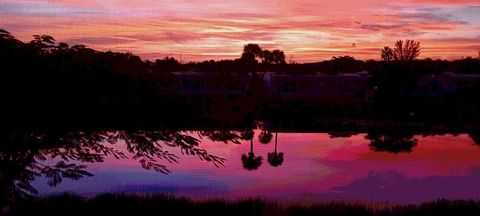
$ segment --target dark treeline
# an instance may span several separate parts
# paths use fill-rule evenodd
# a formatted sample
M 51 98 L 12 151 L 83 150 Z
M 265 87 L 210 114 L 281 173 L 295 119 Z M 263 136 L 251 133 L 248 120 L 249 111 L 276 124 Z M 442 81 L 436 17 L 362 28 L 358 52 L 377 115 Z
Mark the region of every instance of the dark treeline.
M 100 128 L 146 128 L 173 127 L 200 122 L 201 126 L 220 125 L 249 127 L 253 121 L 259 119 L 273 122 L 277 125 L 288 125 L 295 121 L 299 122 L 335 118 L 383 118 L 390 117 L 399 119 L 412 118 L 434 120 L 440 116 L 448 122 L 476 121 L 480 119 L 477 112 L 478 104 L 474 98 L 478 96 L 478 88 L 447 97 L 433 99 L 429 98 L 413 99 L 405 96 L 415 80 L 422 74 L 436 74 L 444 72 L 480 74 L 480 59 L 468 58 L 453 61 L 439 60 L 413 60 L 415 56 L 409 60 L 395 61 L 395 49 L 382 51 L 383 61 L 361 61 L 348 56 L 334 57 L 330 60 L 316 63 L 286 63 L 283 50 L 266 50 L 255 44 L 246 44 L 240 58 L 233 60 L 210 61 L 182 64 L 174 58 L 168 57 L 154 61 L 144 60 L 130 53 L 100 52 L 81 45 L 70 46 L 61 42 L 57 43 L 53 37 L 46 35 L 35 35 L 32 41 L 24 42 L 17 40 L 8 31 L 0 30 L 0 68 L 1 72 L 0 89 L 3 107 L 1 128 L 8 128 Z M 286 100 L 282 98 L 273 98 L 265 93 L 261 86 L 254 83 L 264 82 L 255 72 L 266 71 L 294 74 L 325 73 L 329 74 L 355 72 L 366 70 L 373 76 L 370 88 L 377 89 L 375 103 L 371 104 L 331 105 L 302 100 Z M 219 96 L 201 95 L 190 97 L 179 94 L 171 86 L 175 77 L 171 72 L 189 70 L 212 73 L 221 73 L 228 77 L 237 74 L 250 74 L 253 86 L 246 96 L 224 95 Z
M 152 73 L 153 65 L 143 61 L 139 57 L 129 53 L 99 52 L 81 45 L 69 46 L 64 43 L 56 43 L 52 37 L 44 35 L 36 35 L 32 41 L 25 43 L 17 40 L 6 31 L 2 31 L 0 35 L 0 64 L 2 76 L 0 82 L 3 107 L 5 111 L 2 117 L 8 123 L 8 128 L 23 127 L 27 124 L 32 127 L 57 126 L 62 128 L 75 127 L 123 127 L 127 123 L 133 123 L 140 118 L 144 123 L 150 119 L 158 119 L 158 115 L 169 116 L 164 112 L 168 112 L 169 97 L 162 97 L 162 88 L 168 84 L 170 76 L 166 73 Z M 177 106 L 176 111 L 182 108 Z
M 162 59 L 158 59 L 152 63 L 156 69 L 155 71 L 182 71 L 191 70 L 209 73 L 233 73 L 240 74 L 252 71 L 269 71 L 287 74 L 316 74 L 320 73 L 327 74 L 353 73 L 363 71 L 367 71 L 371 72 L 383 67 L 387 64 L 392 64 L 392 62 L 388 62 L 376 60 L 370 60 L 362 61 L 350 56 L 334 56 L 329 60 L 325 60 L 320 62 L 308 63 L 300 63 L 292 62 L 284 64 L 264 64 L 260 63 L 251 67 L 247 67 L 241 58 L 233 60 L 222 60 L 216 61 L 212 60 L 199 62 L 193 62 L 182 64 L 173 57 L 166 57 Z M 421 74 L 439 74 L 443 73 L 468 74 L 480 74 L 480 62 L 478 58 L 466 57 L 466 58 L 450 61 L 446 60 L 420 59 L 410 62 L 411 67 L 417 72 Z
M 267 70 L 287 74 L 316 74 L 320 73 L 327 74 L 353 73 L 363 71 L 367 71 L 371 72 L 383 67 L 387 64 L 392 64 L 392 62 L 387 62 L 376 60 L 369 60 L 363 61 L 347 55 L 348 56 L 335 56 L 330 59 L 319 62 L 309 63 L 297 63 L 293 62 L 286 64 L 271 65 L 261 64 L 256 65 L 255 69 L 259 71 L 263 71 Z M 461 59 L 448 61 L 448 60 L 421 59 L 415 60 L 409 63 L 414 70 L 421 74 L 439 74 L 443 73 L 470 74 L 480 74 L 480 62 L 477 58 L 468 57 Z M 169 65 L 169 70 L 175 71 L 188 70 L 195 70 L 212 73 L 241 73 L 246 71 L 240 58 L 235 60 L 229 60 L 194 62 L 183 64 L 178 63 Z M 156 61 L 157 64 L 162 65 L 172 60 L 171 56 Z

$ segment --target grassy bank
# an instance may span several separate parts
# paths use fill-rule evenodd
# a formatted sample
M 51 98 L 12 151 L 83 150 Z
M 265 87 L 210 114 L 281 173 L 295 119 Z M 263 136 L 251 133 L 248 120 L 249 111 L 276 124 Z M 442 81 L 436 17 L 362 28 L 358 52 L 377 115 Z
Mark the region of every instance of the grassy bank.
M 4 209 L 3 215 L 119 215 L 243 215 L 360 215 L 480 215 L 480 201 L 470 200 L 440 200 L 414 205 L 397 205 L 391 206 L 352 202 L 325 202 L 312 205 L 283 204 L 256 199 L 226 202 L 221 200 L 215 200 L 199 202 L 183 198 L 177 198 L 170 196 L 138 196 L 116 195 L 103 195 L 92 198 L 85 198 L 69 195 L 63 195 L 46 198 L 18 201 L 12 208 Z

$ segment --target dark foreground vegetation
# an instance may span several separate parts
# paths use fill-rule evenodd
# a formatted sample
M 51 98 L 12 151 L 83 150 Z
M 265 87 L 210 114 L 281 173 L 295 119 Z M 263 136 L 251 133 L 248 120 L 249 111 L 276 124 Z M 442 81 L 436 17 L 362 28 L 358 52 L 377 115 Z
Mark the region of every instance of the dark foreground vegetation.
M 162 215 L 235 215 L 243 216 L 250 215 L 274 215 L 278 216 L 287 215 L 354 215 L 358 216 L 367 215 L 389 216 L 394 215 L 480 215 L 480 202 L 473 200 L 438 200 L 419 204 L 403 205 L 394 205 L 383 203 L 377 203 L 346 201 L 328 201 L 312 204 L 279 203 L 266 201 L 259 199 L 251 199 L 235 201 L 212 200 L 208 201 L 194 201 L 184 198 L 178 198 L 160 195 L 154 196 L 147 196 L 117 195 L 108 194 L 90 198 L 85 198 L 69 195 L 63 195 L 19 202 L 5 215 L 88 215 L 92 214 L 99 215 L 145 215 L 149 214 Z

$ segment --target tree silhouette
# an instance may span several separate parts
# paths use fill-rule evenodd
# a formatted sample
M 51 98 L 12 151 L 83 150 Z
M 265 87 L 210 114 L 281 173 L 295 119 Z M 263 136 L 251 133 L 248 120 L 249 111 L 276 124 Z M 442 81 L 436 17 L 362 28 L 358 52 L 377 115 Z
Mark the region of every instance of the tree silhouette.
M 218 141 L 226 143 L 229 143 L 240 144 L 240 139 L 244 139 L 243 138 L 242 134 L 239 134 L 233 131 L 223 130 L 204 130 L 197 133 L 202 137 L 205 136 L 209 138 L 212 141 Z
M 414 139 L 412 134 L 399 132 L 395 132 L 370 132 L 366 135 L 366 139 L 370 140 L 369 147 L 374 151 L 380 152 L 399 153 L 407 153 L 411 152 L 413 148 L 417 145 L 417 139 Z
M 272 64 L 274 61 L 274 57 L 272 52 L 268 50 L 263 50 L 261 55 L 262 57 L 262 63 L 265 64 Z
M 246 130 L 243 130 L 240 135 L 241 139 L 245 140 L 249 140 L 253 139 L 254 135 L 254 131 L 250 129 Z
M 276 49 L 278 50 L 274 50 L 272 51 L 273 59 L 273 63 L 276 64 L 286 64 L 285 57 L 285 53 L 283 51 Z
M 271 166 L 276 167 L 282 165 L 282 164 L 284 160 L 284 153 L 282 152 L 277 152 L 277 144 L 278 132 L 276 132 L 275 135 L 275 143 L 274 152 L 272 152 L 268 153 L 268 162 Z
M 475 142 L 473 143 L 480 146 L 480 134 L 476 133 L 470 133 L 468 134 L 470 138 Z
M 420 42 L 412 40 L 406 40 L 405 42 L 401 40 L 398 40 L 395 44 L 395 46 L 393 50 L 393 56 L 394 60 L 399 61 L 410 61 L 414 60 L 419 56 L 420 52 Z
M 360 65 L 361 61 L 357 60 L 353 57 L 346 55 L 348 56 L 334 56 L 329 63 L 331 68 L 330 69 L 327 73 L 333 74 L 357 72 L 361 70 L 361 69 Z
M 176 59 L 172 57 L 165 57 L 162 59 L 156 59 L 154 63 L 153 64 L 152 68 L 154 72 L 165 73 L 174 71 L 180 69 L 180 62 Z
M 248 44 L 244 46 L 242 55 L 241 56 L 241 60 L 248 64 L 256 64 L 258 63 L 257 59 L 260 59 L 262 56 L 262 50 L 258 44 Z
M 389 47 L 387 46 L 383 48 L 381 52 L 381 56 L 382 60 L 388 62 L 393 60 L 394 58 L 393 50 Z
M 267 144 L 270 143 L 273 137 L 273 134 L 269 131 L 265 129 L 263 130 L 262 130 L 258 136 L 259 142 L 263 144 Z
M 0 39 L 5 40 L 13 40 L 15 39 L 13 35 L 11 35 L 11 33 L 6 30 L 0 28 Z
M 262 63 L 269 65 L 270 64 L 285 64 L 285 55 L 283 51 L 277 49 L 277 50 L 270 51 L 268 50 L 263 50 L 262 53 Z
M 263 158 L 260 156 L 255 156 L 253 149 L 253 139 L 254 138 L 250 139 L 250 152 L 246 155 L 247 154 L 242 154 L 241 159 L 244 169 L 249 170 L 249 171 L 258 169 L 261 166 Z
M 264 50 L 257 44 L 248 44 L 244 46 L 243 52 L 240 59 L 241 60 L 246 64 L 249 65 L 256 65 L 258 62 L 258 60 L 261 60 L 263 65 L 280 64 L 285 64 L 285 55 L 283 51 L 277 49 L 272 51 L 268 50 Z
M 38 49 L 44 52 L 49 53 L 53 52 L 54 51 L 56 47 L 55 43 L 55 39 L 51 36 L 47 35 L 34 35 L 34 40 L 30 41 L 30 43 L 29 44 Z
M 180 148 L 182 155 L 190 155 L 211 163 L 217 167 L 222 166 L 225 159 L 208 153 L 205 149 L 198 148 L 199 140 L 181 131 L 151 131 L 145 130 L 125 131 L 61 131 L 57 130 L 37 131 L 0 130 L 0 205 L 4 206 L 18 198 L 33 196 L 39 192 L 29 183 L 37 177 L 43 176 L 48 179 L 48 185 L 54 186 L 62 182 L 64 178 L 76 180 L 86 176 L 93 176 L 86 169 L 88 163 L 103 162 L 106 157 L 110 156 L 118 159 L 127 158 L 126 153 L 132 154 L 131 159 L 138 161 L 143 168 L 166 174 L 172 173 L 165 165 L 157 162 L 162 159 L 170 163 L 178 163 L 178 156 L 168 151 L 165 147 Z M 126 151 L 118 150 L 112 146 L 118 143 L 122 140 L 126 146 Z M 56 163 L 51 165 L 48 161 L 55 158 Z

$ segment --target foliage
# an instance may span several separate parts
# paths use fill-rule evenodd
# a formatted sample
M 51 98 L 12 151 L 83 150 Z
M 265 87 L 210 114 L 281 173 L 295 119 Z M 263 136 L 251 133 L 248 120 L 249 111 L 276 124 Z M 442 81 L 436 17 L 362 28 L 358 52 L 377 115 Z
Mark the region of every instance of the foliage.
M 1 172 L 0 179 L 0 207 L 15 197 L 25 197 L 37 195 L 37 191 L 30 183 L 37 177 L 42 176 L 46 177 L 48 185 L 55 186 L 62 182 L 64 178 L 75 180 L 93 175 L 86 170 L 88 163 L 103 162 L 106 157 L 123 158 L 130 158 L 138 161 L 143 168 L 166 174 L 172 173 L 167 166 L 158 162 L 163 159 L 169 163 L 178 163 L 178 156 L 168 151 L 165 147 L 178 148 L 182 154 L 193 156 L 211 163 L 217 167 L 223 166 L 225 159 L 211 154 L 198 146 L 199 140 L 181 131 L 148 131 L 144 130 L 128 131 L 58 131 L 33 131 L 1 130 L 0 139 L 0 168 Z M 216 139 L 226 143 L 237 138 L 223 136 Z M 120 142 L 125 143 L 125 150 L 120 150 L 115 145 Z
M 414 60 L 419 56 L 420 52 L 420 42 L 412 40 L 406 40 L 405 42 L 401 40 L 398 40 L 395 44 L 395 46 L 393 50 L 393 59 L 396 61 L 410 61 Z
M 242 154 L 241 159 L 242 163 L 244 168 L 248 170 L 256 170 L 261 166 L 263 158 L 260 156 L 255 156 L 255 154 L 251 153 L 251 152 L 246 155 L 247 154 Z
M 270 131 L 266 130 L 262 130 L 258 136 L 258 138 L 259 142 L 263 144 L 267 144 L 270 143 L 273 137 L 273 135 Z
M 258 60 L 261 60 L 263 64 L 269 65 L 272 64 L 286 64 L 285 59 L 285 55 L 283 51 L 277 49 L 272 51 L 263 49 L 257 44 L 248 44 L 244 46 L 243 52 L 240 59 L 243 62 L 248 65 L 254 65 L 258 63 Z
M 282 152 L 271 152 L 267 154 L 268 158 L 268 162 L 271 166 L 276 167 L 282 165 L 282 164 L 284 160 L 284 153 Z
M 385 128 L 380 131 L 371 131 L 364 137 L 370 141 L 369 146 L 373 151 L 384 152 L 388 152 L 397 154 L 398 153 L 407 153 L 411 152 L 413 148 L 417 145 L 417 139 L 413 138 L 413 134 L 409 133 L 405 131 L 406 129 L 402 130 L 398 129 L 394 130 L 385 130 Z
M 384 50 L 383 48 L 381 52 L 381 57 L 383 61 L 392 61 L 394 58 L 394 53 L 392 49 L 390 47 L 386 46 L 385 48 L 384 46 Z

